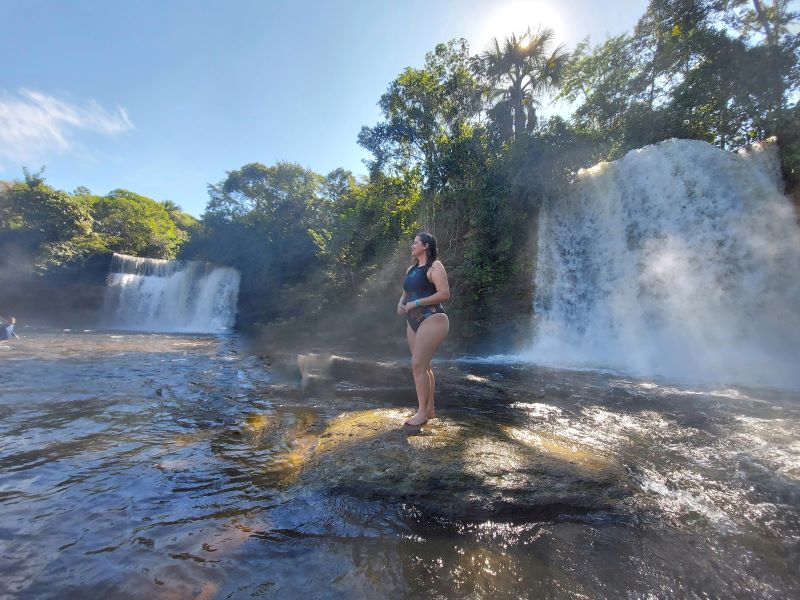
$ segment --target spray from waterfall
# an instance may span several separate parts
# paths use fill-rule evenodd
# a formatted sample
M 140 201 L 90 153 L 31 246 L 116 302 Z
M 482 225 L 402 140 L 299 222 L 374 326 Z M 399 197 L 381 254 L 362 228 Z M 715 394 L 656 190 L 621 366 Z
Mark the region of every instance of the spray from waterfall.
M 699 141 L 671 140 L 628 153 L 620 160 L 581 171 L 573 193 L 544 207 L 539 224 L 535 311 L 537 324 L 532 345 L 524 357 L 539 364 L 572 367 L 609 368 L 633 373 L 699 381 L 800 386 L 800 233 L 792 205 L 782 193 L 775 144 L 769 144 L 735 155 Z
M 215 333 L 230 329 L 234 325 L 240 278 L 239 271 L 230 267 L 220 267 L 204 262 L 150 259 L 114 254 L 109 273 L 104 312 L 109 327 L 128 330 L 168 332 Z

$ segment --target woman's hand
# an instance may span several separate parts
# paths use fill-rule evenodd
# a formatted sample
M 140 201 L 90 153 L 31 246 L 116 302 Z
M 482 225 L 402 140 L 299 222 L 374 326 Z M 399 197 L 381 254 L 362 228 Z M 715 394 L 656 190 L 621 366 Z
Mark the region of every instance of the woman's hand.
M 406 306 L 404 303 L 400 303 L 397 307 L 397 314 L 398 316 L 402 316 L 406 314 Z

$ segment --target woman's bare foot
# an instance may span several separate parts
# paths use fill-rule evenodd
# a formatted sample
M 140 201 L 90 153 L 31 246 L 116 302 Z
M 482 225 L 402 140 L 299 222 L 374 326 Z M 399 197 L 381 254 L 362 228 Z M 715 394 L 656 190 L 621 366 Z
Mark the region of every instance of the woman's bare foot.
M 431 409 L 433 410 L 428 411 L 427 416 L 428 419 L 432 419 L 437 417 L 436 416 L 435 410 Z
M 426 415 L 421 415 L 419 412 L 403 423 L 406 426 L 412 426 L 417 427 L 422 425 L 426 423 L 428 419 Z

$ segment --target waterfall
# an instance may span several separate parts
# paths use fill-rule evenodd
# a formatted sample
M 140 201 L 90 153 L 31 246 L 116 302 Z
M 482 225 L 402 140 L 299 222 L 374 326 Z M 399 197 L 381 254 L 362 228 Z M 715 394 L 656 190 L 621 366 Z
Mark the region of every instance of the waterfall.
M 526 358 L 540 364 L 611 369 L 640 374 L 699 381 L 800 386 L 800 233 L 793 208 L 782 192 L 775 144 L 769 143 L 735 155 L 699 141 L 671 140 L 627 153 L 621 160 L 580 171 L 571 194 L 544 206 L 539 223 L 535 305 L 536 330 Z
M 172 332 L 213 333 L 228 329 L 234 325 L 240 276 L 236 269 L 229 267 L 220 267 L 205 262 L 149 259 L 114 254 L 110 268 L 105 304 L 105 312 L 109 327 L 130 330 Z

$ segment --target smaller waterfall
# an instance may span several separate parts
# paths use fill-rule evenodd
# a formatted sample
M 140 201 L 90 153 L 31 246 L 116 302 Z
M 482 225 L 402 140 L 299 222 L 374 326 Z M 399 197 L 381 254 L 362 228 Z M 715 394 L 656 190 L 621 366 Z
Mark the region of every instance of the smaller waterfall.
M 105 314 L 110 327 L 129 330 L 171 332 L 214 333 L 228 329 L 234 325 L 240 279 L 239 271 L 230 267 L 219 267 L 206 262 L 149 259 L 114 254 L 109 273 L 105 305 Z

